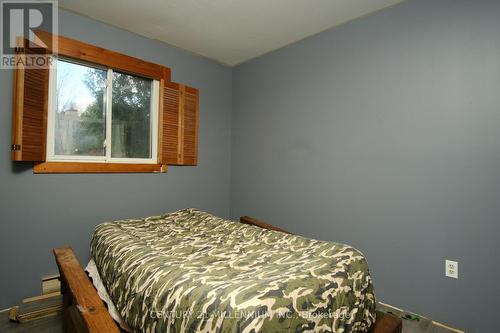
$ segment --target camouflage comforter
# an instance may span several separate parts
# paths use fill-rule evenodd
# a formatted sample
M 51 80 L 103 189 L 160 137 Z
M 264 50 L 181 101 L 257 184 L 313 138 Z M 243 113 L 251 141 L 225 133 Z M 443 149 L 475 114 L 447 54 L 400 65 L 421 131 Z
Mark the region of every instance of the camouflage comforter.
M 102 279 L 117 309 L 133 332 L 366 332 L 375 320 L 375 298 L 367 264 L 362 254 L 354 248 L 341 244 L 308 239 L 221 219 L 195 209 L 186 209 L 169 214 L 141 219 L 109 222 L 97 226 L 91 242 L 91 251 Z

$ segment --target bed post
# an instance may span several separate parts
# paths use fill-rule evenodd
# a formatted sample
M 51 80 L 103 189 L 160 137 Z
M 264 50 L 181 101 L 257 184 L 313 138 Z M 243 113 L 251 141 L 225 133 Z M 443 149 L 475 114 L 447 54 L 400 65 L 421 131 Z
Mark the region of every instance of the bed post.
M 390 313 L 385 313 L 377 311 L 376 323 L 372 329 L 368 333 L 402 333 L 402 319 L 395 315 Z
M 63 326 L 64 332 L 91 333 L 118 333 L 121 331 L 109 314 L 106 307 L 98 295 L 93 285 L 81 266 L 71 247 L 55 248 L 53 251 L 59 269 L 61 282 L 61 291 L 63 295 Z

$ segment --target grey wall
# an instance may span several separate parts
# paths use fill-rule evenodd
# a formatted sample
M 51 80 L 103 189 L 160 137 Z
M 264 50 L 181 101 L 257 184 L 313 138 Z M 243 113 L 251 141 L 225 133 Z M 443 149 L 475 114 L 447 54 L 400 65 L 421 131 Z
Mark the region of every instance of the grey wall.
M 91 233 L 95 225 L 105 220 L 153 215 L 188 207 L 196 207 L 224 216 L 229 216 L 230 152 L 230 141 L 232 94 L 232 74 L 229 68 L 180 50 L 71 13 L 60 11 L 60 34 L 171 67 L 173 80 L 200 88 L 199 151 L 199 167 L 170 167 L 167 174 L 99 175 L 33 175 L 30 164 L 13 164 L 10 160 L 12 79 L 12 71 L 0 70 L 0 148 L 0 203 L 0 260 L 1 264 L 0 285 L 0 310 L 17 303 L 23 298 L 40 293 L 40 277 L 58 272 L 51 253 L 53 247 L 72 244 L 82 262 L 86 262 Z
M 410 0 L 405 3 L 323 33 L 231 69 L 171 47 L 62 10 L 59 27 L 61 34 L 172 67 L 174 80 L 200 88 L 200 166 L 170 168 L 168 174 L 120 175 L 33 175 L 29 164 L 12 164 L 7 148 L 0 153 L 0 253 L 2 268 L 0 276 L 0 310 L 39 292 L 39 278 L 56 272 L 50 248 L 67 244 L 73 245 L 82 262 L 88 259 L 88 242 L 94 226 L 104 220 L 149 215 L 194 206 L 222 216 L 251 214 L 306 236 L 352 244 L 363 251 L 369 260 L 379 300 L 476 332 L 496 332 L 500 270 L 497 265 L 500 210 L 500 2 L 492 0 Z M 0 75 L 0 146 L 10 146 L 12 72 L 1 70 Z M 459 280 L 444 278 L 444 258 L 459 260 Z
M 498 332 L 500 269 L 498 265 L 500 223 L 500 0 L 410 0 L 405 3 L 312 37 L 239 66 L 233 71 L 233 101 L 231 215 L 251 214 L 294 232 L 316 238 L 348 243 L 362 250 L 368 258 L 379 300 L 408 309 L 474 332 Z M 444 258 L 459 260 L 459 280 L 444 277 Z

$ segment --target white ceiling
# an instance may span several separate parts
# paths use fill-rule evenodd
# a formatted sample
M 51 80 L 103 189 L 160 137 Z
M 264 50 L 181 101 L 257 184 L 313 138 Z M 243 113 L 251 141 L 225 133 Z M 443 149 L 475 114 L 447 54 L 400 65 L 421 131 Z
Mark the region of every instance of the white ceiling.
M 153 39 L 159 40 L 186 50 L 199 54 L 227 65 L 233 66 L 330 28 L 389 6 L 402 2 L 404 0 L 141 0 L 59 0 L 60 7 L 70 10 Z

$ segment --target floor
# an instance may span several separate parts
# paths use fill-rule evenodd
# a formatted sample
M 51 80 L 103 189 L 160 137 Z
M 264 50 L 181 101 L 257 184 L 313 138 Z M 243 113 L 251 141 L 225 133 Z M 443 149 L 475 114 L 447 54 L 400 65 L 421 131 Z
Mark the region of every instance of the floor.
M 57 315 L 26 323 L 21 324 L 8 321 L 8 311 L 4 312 L 0 312 L 0 332 L 5 333 L 57 333 L 62 332 L 62 320 L 61 315 Z M 455 333 L 455 331 L 449 330 L 434 324 L 431 320 L 424 318 L 419 318 L 419 320 L 403 320 L 403 333 Z M 386 312 L 391 312 L 397 315 L 405 315 L 397 310 L 380 305 L 379 310 Z
M 5 312 L 0 312 L 0 332 L 5 333 L 59 333 L 63 333 L 62 324 L 62 318 L 60 314 L 25 323 L 21 324 L 15 322 L 11 322 L 8 317 L 9 313 L 8 311 L 3 311 Z

